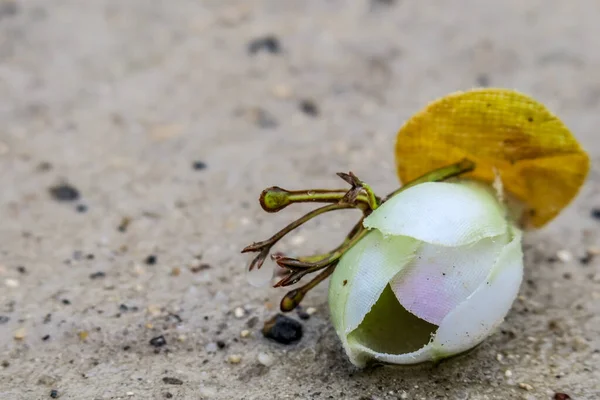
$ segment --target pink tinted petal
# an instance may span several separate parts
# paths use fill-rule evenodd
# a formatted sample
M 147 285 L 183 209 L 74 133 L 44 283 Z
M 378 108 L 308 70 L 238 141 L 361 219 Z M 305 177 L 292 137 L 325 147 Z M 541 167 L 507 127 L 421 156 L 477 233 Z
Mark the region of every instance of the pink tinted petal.
M 414 260 L 391 280 L 390 284 L 399 302 L 409 311 L 420 318 L 433 324 L 439 325 L 445 316 L 467 298 L 484 281 L 491 270 L 501 250 L 507 243 L 507 235 L 483 239 L 473 244 L 455 247 L 446 247 L 424 243 Z

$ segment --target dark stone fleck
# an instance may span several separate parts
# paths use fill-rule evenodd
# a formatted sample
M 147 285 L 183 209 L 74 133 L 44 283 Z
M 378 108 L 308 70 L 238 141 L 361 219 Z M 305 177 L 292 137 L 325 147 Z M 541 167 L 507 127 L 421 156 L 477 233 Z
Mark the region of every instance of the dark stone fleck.
M 50 397 L 53 398 L 58 398 L 59 396 L 58 391 L 54 389 L 50 391 Z
M 164 395 L 164 397 L 168 399 L 173 398 L 173 394 L 169 393 L 171 392 L 166 392 Z
M 67 299 L 62 299 L 62 304 L 66 305 L 70 305 L 71 303 L 71 301 Z
M 22 274 L 25 274 L 27 272 L 25 267 L 23 266 L 17 266 L 17 271 Z
M 90 279 L 95 279 L 104 278 L 106 276 L 105 272 L 101 271 L 97 271 L 89 275 Z
M 157 348 L 164 346 L 167 344 L 166 340 L 163 335 L 161 335 L 151 339 L 149 343 L 153 346 Z
M 179 379 L 171 377 L 165 377 L 162 379 L 165 384 L 178 385 L 182 385 L 183 383 L 183 381 Z
M 490 76 L 484 73 L 480 73 L 476 78 L 476 84 L 481 87 L 489 87 L 490 85 Z
M 218 348 L 220 349 L 224 349 L 226 347 L 226 343 L 224 341 L 220 340 L 219 339 L 216 343 Z
M 0 324 L 4 324 L 8 322 L 11 319 L 7 316 L 0 315 Z
M 16 15 L 18 12 L 18 5 L 16 1 L 14 0 L 10 0 L 8 1 L 4 1 L 0 2 L 0 20 L 4 17 L 8 17 Z
M 65 183 L 60 185 L 54 186 L 50 188 L 50 193 L 53 198 L 58 201 L 66 201 L 64 202 L 73 201 L 79 199 L 80 195 L 78 190 L 74 187 Z
M 88 208 L 88 206 L 84 204 L 78 204 L 76 207 L 76 211 L 80 213 L 84 213 L 87 212 Z
M 52 315 L 53 314 L 49 313 L 44 317 L 43 323 L 46 324 L 50 322 L 51 322 Z
M 197 266 L 190 267 L 190 271 L 193 273 L 197 273 L 204 270 L 210 269 L 212 267 L 208 264 L 204 263 Z
M 46 334 L 46 335 L 42 337 L 43 342 L 44 341 L 48 341 L 50 339 L 50 335 L 48 334 Z
M 250 54 L 255 54 L 260 51 L 264 51 L 268 52 L 272 54 L 277 54 L 281 52 L 281 46 L 279 41 L 274 35 L 268 35 L 263 37 L 254 39 L 250 42 L 248 46 L 248 50 Z
M 126 232 L 126 231 L 128 227 L 131 222 L 131 218 L 127 217 L 123 217 L 117 229 L 118 229 L 118 231 L 123 233 Z
M 247 327 L 250 328 L 254 328 L 258 322 L 259 320 L 259 318 L 255 316 L 253 317 L 251 317 L 246 323 Z
M 205 162 L 201 161 L 194 161 L 192 165 L 192 168 L 195 170 L 203 170 L 207 168 L 207 164 Z
M 572 398 L 568 395 L 568 394 L 556 392 L 554 396 L 554 400 L 568 400 Z
M 88 260 L 93 260 L 95 258 L 94 254 L 90 254 L 92 253 L 88 254 L 87 253 L 86 258 Z
M 587 252 L 585 256 L 581 257 L 579 260 L 582 265 L 587 265 L 593 260 L 594 256 L 594 254 Z
M 8 361 L 4 360 L 5 361 L 2 361 L 1 365 L 3 368 L 7 368 L 11 365 L 10 364 Z
M 148 265 L 152 265 L 156 264 L 157 260 L 157 257 L 154 255 L 150 255 L 146 257 L 145 262 Z
M 265 322 L 262 332 L 264 336 L 279 343 L 286 344 L 290 344 L 301 339 L 303 334 L 303 329 L 301 323 L 293 319 L 281 314 L 278 314 L 268 321 Z
M 299 306 L 297 309 L 297 313 L 299 318 L 302 320 L 309 320 L 310 318 L 310 314 L 309 314 L 305 311 Z
M 36 168 L 36 170 L 40 172 L 44 172 L 48 171 L 52 169 L 52 164 L 48 162 L 41 162 Z
M 129 307 L 125 304 L 120 304 L 119 309 L 120 311 L 125 312 L 129 310 Z
M 592 218 L 599 220 L 600 220 L 600 208 L 595 208 L 591 210 L 591 214 Z
M 131 349 L 131 346 L 127 345 L 123 346 L 123 351 L 127 351 Z
M 301 111 L 310 116 L 315 117 L 319 115 L 319 111 L 317 105 L 311 100 L 302 100 L 299 105 Z

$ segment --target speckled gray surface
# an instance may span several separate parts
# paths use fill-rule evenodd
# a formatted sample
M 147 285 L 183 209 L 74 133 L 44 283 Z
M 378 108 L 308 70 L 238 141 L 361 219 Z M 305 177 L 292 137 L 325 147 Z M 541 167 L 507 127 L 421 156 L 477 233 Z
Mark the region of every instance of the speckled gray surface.
M 600 51 L 598 46 L 600 5 L 597 1 L 459 1 L 455 2 L 300 0 L 281 1 L 103 0 L 0 0 L 0 317 L 0 399 L 46 399 L 55 389 L 60 399 L 163 399 L 170 393 L 174 399 L 552 399 L 555 392 L 565 392 L 575 399 L 600 399 L 600 258 L 582 266 L 579 260 L 589 246 L 600 246 L 600 222 L 589 217 L 591 208 L 599 206 Z M 539 98 L 563 118 L 590 153 L 594 168 L 577 201 L 546 229 L 527 235 L 527 275 L 519 298 L 500 331 L 473 352 L 435 367 L 355 369 L 348 363 L 328 320 L 325 286 L 310 294 L 304 302 L 318 310 L 305 324 L 302 342 L 288 347 L 265 340 L 258 331 L 284 291 L 252 288 L 245 282 L 242 246 L 270 235 L 307 209 L 300 206 L 272 216 L 262 213 L 256 200 L 263 187 L 303 188 L 339 185 L 334 172 L 352 170 L 383 194 L 397 185 L 391 148 L 397 129 L 408 116 L 439 95 L 485 83 L 518 89 Z M 356 217 L 352 214 L 329 216 L 306 226 L 279 248 L 293 252 L 323 250 L 336 244 Z M 270 33 L 281 41 L 281 53 L 247 54 L 250 40 Z M 63 204 L 52 199 L 47 188 L 67 181 L 81 192 L 79 201 Z M 312 99 L 319 109 L 315 117 L 300 111 L 299 101 Z M 559 249 L 571 252 L 572 262 L 551 261 Z M 257 362 L 258 353 L 268 353 L 275 362 L 268 368 Z M 149 344 L 150 339 L 163 334 L 168 344 L 157 349 Z M 124 217 L 132 218 L 125 232 L 117 230 Z M 193 170 L 192 162 L 205 161 L 207 169 Z M 247 308 L 242 318 L 235 318 L 235 307 Z M 155 265 L 144 263 L 149 254 L 157 255 Z M 227 362 L 231 355 L 241 355 L 238 365 Z M 239 337 L 243 329 L 251 330 L 250 338 Z M 77 212 L 77 204 L 87 205 L 87 212 Z M 211 267 L 191 272 L 201 262 Z

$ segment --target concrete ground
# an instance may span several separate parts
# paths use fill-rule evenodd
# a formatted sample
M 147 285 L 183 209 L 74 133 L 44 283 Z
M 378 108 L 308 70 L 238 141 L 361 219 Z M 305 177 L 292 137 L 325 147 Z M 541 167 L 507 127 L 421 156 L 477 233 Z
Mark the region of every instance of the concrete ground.
M 0 399 L 251 399 L 551 399 L 559 392 L 576 399 L 600 399 L 600 258 L 579 260 L 589 248 L 600 245 L 600 222 L 590 215 L 600 204 L 600 46 L 599 1 L 477 1 L 205 0 L 0 0 Z M 249 287 L 243 271 L 248 260 L 238 251 L 252 241 L 263 239 L 309 208 L 299 206 L 271 216 L 261 211 L 256 200 L 263 187 L 307 188 L 340 186 L 335 172 L 352 170 L 383 194 L 397 186 L 391 148 L 398 128 L 408 116 L 439 95 L 480 85 L 517 88 L 543 101 L 565 121 L 589 152 L 594 164 L 588 182 L 576 201 L 553 223 L 526 238 L 526 278 L 519 297 L 501 330 L 470 354 L 432 367 L 355 369 L 347 360 L 329 322 L 325 287 L 320 287 L 304 301 L 317 310 L 304 324 L 305 335 L 298 344 L 286 346 L 264 339 L 259 331 L 264 321 L 273 315 L 284 290 Z M 278 249 L 306 253 L 335 246 L 357 216 L 341 213 L 307 225 Z M 57 201 L 48 188 L 67 183 L 80 193 L 77 199 Z M 276 38 L 249 54 L 249 43 L 268 34 Z M 74 199 L 77 193 L 67 188 L 53 194 Z

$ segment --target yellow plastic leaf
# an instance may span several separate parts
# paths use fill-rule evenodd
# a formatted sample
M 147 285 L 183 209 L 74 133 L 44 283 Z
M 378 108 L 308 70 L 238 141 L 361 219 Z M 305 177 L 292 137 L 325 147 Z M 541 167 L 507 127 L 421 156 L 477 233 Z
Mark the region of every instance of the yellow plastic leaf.
M 523 223 L 526 227 L 540 227 L 555 217 L 575 196 L 586 178 L 589 168 L 589 158 L 565 125 L 542 104 L 531 98 L 515 91 L 504 89 L 476 89 L 471 91 L 454 93 L 435 101 L 408 120 L 398 133 L 395 151 L 397 171 L 401 181 L 406 183 L 434 169 L 468 158 L 476 163 L 476 169 L 467 176 L 490 183 L 499 175 L 506 191 L 526 205 Z

